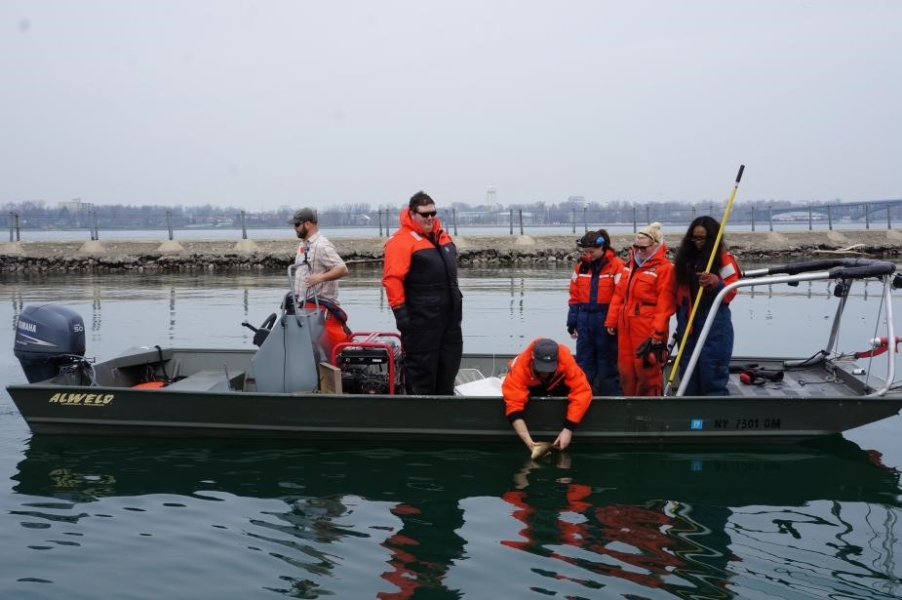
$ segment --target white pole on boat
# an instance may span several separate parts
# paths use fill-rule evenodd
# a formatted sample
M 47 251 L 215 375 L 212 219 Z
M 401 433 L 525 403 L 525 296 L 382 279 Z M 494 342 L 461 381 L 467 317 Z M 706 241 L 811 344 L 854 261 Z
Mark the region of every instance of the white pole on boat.
M 770 285 L 785 283 L 830 279 L 830 274 L 826 270 L 812 273 L 805 273 L 794 275 L 772 275 L 760 278 L 742 278 L 727 285 L 716 295 L 712 302 L 708 317 L 703 324 L 698 337 L 698 342 L 688 360 L 686 370 L 687 375 L 693 372 L 713 323 L 712 315 L 717 310 L 728 293 L 735 289 L 744 287 Z M 676 393 L 677 396 L 683 396 L 689 383 L 689 376 L 681 381 Z
M 885 395 L 894 384 L 895 376 L 895 361 L 897 353 L 897 346 L 894 342 L 896 339 L 892 301 L 892 276 L 888 275 L 883 277 L 884 285 L 884 302 L 886 307 L 887 315 L 886 319 L 887 323 L 888 357 L 888 370 L 884 385 L 871 395 L 879 397 Z
M 678 372 L 678 368 L 697 310 L 699 304 L 704 290 L 700 285 L 697 294 L 692 306 L 682 339 L 679 344 L 679 348 L 670 371 L 664 392 L 665 397 L 672 394 L 673 382 Z M 739 184 L 745 168 L 744 164 L 740 166 L 722 219 L 706 266 L 705 272 L 710 272 L 723 235 L 724 230 L 738 189 Z

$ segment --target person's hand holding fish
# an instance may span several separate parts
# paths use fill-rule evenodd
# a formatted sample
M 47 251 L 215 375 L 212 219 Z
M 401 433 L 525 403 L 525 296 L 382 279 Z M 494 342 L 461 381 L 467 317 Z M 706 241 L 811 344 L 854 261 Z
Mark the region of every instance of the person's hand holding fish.
M 550 453 L 553 448 L 552 443 L 548 442 L 535 442 L 531 449 L 531 456 L 532 460 L 537 460 L 545 456 Z

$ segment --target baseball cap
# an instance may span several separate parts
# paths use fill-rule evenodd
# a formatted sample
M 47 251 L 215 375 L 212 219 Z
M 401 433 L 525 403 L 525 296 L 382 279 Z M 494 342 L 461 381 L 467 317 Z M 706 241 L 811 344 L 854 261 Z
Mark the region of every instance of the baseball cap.
M 534 370 L 537 372 L 553 372 L 557 370 L 559 349 L 557 343 L 551 339 L 543 338 L 537 341 L 533 348 L 533 356 Z
M 295 212 L 292 218 L 287 223 L 296 225 L 308 221 L 315 224 L 317 223 L 317 216 L 315 211 L 309 208 L 301 208 Z

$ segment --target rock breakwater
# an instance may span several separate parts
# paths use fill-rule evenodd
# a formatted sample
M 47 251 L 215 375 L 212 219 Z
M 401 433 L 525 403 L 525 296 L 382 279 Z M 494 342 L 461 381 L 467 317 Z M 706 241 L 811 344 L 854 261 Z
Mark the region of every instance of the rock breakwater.
M 200 241 L 168 241 L 14 242 L 0 243 L 0 272 L 40 273 L 45 272 L 184 272 L 230 270 L 256 270 L 281 272 L 294 261 L 296 242 L 290 239 L 272 240 Z M 827 255 L 858 254 L 888 258 L 898 256 L 902 245 L 902 232 L 895 230 L 834 231 L 762 232 L 727 232 L 724 240 L 738 258 L 751 262 L 800 260 Z M 574 262 L 578 256 L 574 235 L 511 235 L 507 236 L 460 236 L 456 238 L 462 266 L 524 266 Z M 332 238 L 340 254 L 350 266 L 381 263 L 384 238 Z M 634 238 L 631 234 L 613 236 L 612 245 L 624 254 Z M 672 251 L 678 240 L 672 236 L 667 241 Z

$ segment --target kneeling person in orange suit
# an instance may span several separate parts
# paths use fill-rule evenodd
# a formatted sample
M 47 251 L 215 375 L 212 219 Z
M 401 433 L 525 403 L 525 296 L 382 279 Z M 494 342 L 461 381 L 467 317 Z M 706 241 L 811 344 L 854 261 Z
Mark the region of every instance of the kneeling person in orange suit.
M 505 413 L 515 431 L 531 451 L 537 444 L 531 437 L 524 418 L 525 407 L 531 397 L 546 396 L 566 396 L 569 402 L 563 428 L 552 445 L 562 451 L 570 444 L 573 431 L 581 421 L 592 401 L 592 391 L 586 376 L 567 347 L 547 338 L 540 338 L 535 340 L 519 355 L 512 361 L 510 371 L 504 379 L 502 386 L 502 393 L 505 406 Z

